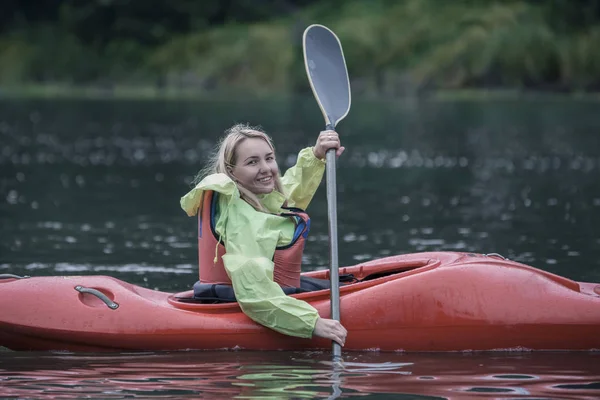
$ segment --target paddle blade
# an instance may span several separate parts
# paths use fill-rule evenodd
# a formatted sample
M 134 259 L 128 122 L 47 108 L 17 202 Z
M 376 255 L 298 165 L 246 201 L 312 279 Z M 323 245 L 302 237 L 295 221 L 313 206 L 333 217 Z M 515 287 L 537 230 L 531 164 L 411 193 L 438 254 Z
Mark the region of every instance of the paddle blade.
M 315 97 L 324 116 L 326 124 L 335 127 L 349 112 L 351 101 L 349 78 L 341 44 L 337 36 L 329 29 L 324 26 L 315 24 L 308 27 L 304 32 L 303 38 L 304 60 L 309 81 Z

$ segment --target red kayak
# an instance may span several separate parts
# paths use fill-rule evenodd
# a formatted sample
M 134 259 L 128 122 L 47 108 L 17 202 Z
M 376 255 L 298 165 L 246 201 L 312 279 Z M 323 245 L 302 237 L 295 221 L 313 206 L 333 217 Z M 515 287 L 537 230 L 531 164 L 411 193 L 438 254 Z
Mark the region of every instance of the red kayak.
M 340 269 L 340 275 L 353 275 L 354 282 L 340 286 L 341 321 L 349 331 L 344 351 L 443 351 L 524 349 L 539 350 L 579 350 L 600 349 L 600 284 L 577 282 L 494 255 L 447 252 L 429 252 L 388 257 Z M 236 302 L 212 304 L 194 299 L 192 291 L 174 294 L 147 289 L 105 276 L 18 277 L 3 275 L 0 280 L 0 345 L 15 350 L 115 351 L 131 350 L 222 349 L 284 350 L 330 349 L 330 342 L 323 339 L 302 339 L 286 336 L 258 325 L 244 315 Z M 324 318 L 329 316 L 329 290 L 324 289 L 292 295 L 312 304 Z M 328 280 L 328 271 L 312 271 L 303 276 Z

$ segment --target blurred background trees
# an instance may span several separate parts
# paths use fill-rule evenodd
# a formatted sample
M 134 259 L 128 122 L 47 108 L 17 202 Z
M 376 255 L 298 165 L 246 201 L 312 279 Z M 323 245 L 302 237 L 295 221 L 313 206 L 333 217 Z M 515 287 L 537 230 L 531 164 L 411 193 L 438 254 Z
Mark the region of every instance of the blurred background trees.
M 81 85 L 107 87 L 123 85 L 208 91 L 229 90 L 259 92 L 288 92 L 305 88 L 301 49 L 301 31 L 310 23 L 323 23 L 334 29 L 342 41 L 355 91 L 362 93 L 393 96 L 442 89 L 488 88 L 563 91 L 598 91 L 600 83 L 600 0 L 404 0 L 169 0 L 4 0 L 0 17 L 0 85 L 6 87 L 39 84 Z

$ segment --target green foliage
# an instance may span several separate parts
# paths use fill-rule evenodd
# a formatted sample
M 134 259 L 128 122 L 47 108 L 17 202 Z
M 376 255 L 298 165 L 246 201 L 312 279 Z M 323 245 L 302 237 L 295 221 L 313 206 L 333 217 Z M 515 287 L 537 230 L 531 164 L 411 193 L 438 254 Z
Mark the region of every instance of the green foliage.
M 255 94 L 304 90 L 308 87 L 302 61 L 301 32 L 309 23 L 322 23 L 331 27 L 342 41 L 355 93 L 393 96 L 439 90 L 474 88 L 528 89 L 562 91 L 592 91 L 600 88 L 600 0 L 521 1 L 517 0 L 461 0 L 444 2 L 439 0 L 337 0 L 316 2 L 311 0 L 283 1 L 268 0 L 260 1 L 242 0 L 197 2 L 189 0 L 173 0 L 167 10 L 160 0 L 91 0 L 84 3 L 67 0 L 57 3 L 56 12 L 43 14 L 50 20 L 25 25 L 12 21 L 13 30 L 0 37 L 0 85 L 57 82 L 80 85 L 118 86 L 125 84 L 204 91 L 231 89 Z M 25 14 L 25 19 L 43 19 L 41 15 Z
M 7 84 L 18 84 L 27 80 L 31 75 L 30 68 L 32 65 L 34 47 L 27 42 L 17 38 L 4 38 L 0 40 L 0 82 Z
M 351 74 L 363 84 L 358 87 L 367 92 L 387 93 L 393 95 L 433 89 L 449 89 L 474 87 L 499 88 L 529 88 L 545 90 L 596 90 L 600 81 L 597 51 L 592 50 L 598 43 L 597 34 L 600 24 L 574 28 L 568 32 L 558 30 L 551 25 L 552 19 L 548 17 L 555 5 L 547 7 L 522 1 L 489 2 L 485 1 L 441 2 L 434 0 L 409 0 L 394 2 L 374 0 L 368 3 L 351 2 L 342 10 L 340 18 L 332 26 L 344 44 L 347 60 Z
M 287 73 L 293 58 L 290 34 L 286 24 L 272 24 L 237 25 L 225 26 L 196 34 L 177 37 L 157 49 L 152 55 L 149 62 L 153 69 L 168 77 L 168 84 L 172 86 L 181 86 L 196 85 L 208 89 L 225 85 L 251 90 L 279 90 L 287 88 L 289 83 Z

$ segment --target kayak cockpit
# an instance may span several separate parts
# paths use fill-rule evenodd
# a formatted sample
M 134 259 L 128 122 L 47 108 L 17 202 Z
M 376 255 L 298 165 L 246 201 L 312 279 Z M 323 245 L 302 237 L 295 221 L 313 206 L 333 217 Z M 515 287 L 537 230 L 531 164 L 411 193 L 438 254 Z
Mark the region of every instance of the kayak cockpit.
M 434 259 L 422 259 L 398 260 L 393 257 L 386 261 L 370 265 L 366 263 L 351 267 L 341 267 L 339 272 L 340 282 L 340 292 L 359 290 L 391 280 L 440 266 L 440 260 Z M 204 284 L 196 281 L 193 290 L 175 294 L 169 297 L 169 303 L 179 308 L 189 308 L 190 304 L 201 305 L 217 305 L 236 304 L 235 294 L 231 285 L 213 284 Z M 324 296 L 329 296 L 330 283 L 329 276 L 329 270 L 318 270 L 303 274 L 301 278 L 301 286 L 297 288 L 282 288 L 287 295 L 292 295 L 304 299 Z

